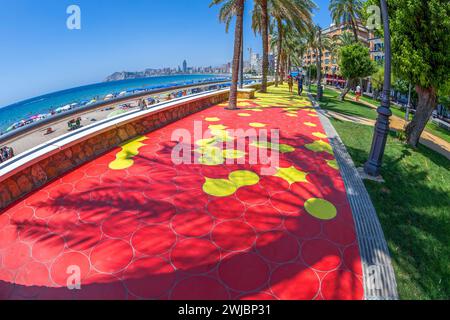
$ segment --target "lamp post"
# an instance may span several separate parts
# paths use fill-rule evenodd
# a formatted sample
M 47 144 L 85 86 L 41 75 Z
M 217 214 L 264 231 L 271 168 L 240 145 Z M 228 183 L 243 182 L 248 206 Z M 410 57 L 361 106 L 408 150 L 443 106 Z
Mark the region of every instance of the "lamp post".
M 371 149 L 368 161 L 365 165 L 364 168 L 365 173 L 371 176 L 379 176 L 381 171 L 382 163 L 389 131 L 389 119 L 392 115 L 392 111 L 390 109 L 391 74 L 391 43 L 388 10 L 386 0 L 380 0 L 382 15 L 383 17 L 385 52 L 385 66 L 384 81 L 383 96 L 381 106 L 377 109 L 378 115 Z
M 405 121 L 408 123 L 410 119 L 409 120 L 410 116 L 411 100 L 411 93 L 412 89 L 412 85 L 410 82 L 409 86 L 408 99 L 406 111 L 405 117 Z

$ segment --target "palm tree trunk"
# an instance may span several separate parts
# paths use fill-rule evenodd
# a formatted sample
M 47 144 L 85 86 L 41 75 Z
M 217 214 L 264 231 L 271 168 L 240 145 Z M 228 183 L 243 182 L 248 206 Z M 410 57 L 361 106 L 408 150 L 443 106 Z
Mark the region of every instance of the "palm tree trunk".
M 282 85 L 284 84 L 285 74 L 285 62 L 286 58 L 285 55 L 283 51 L 281 51 L 281 58 L 280 75 L 280 84 Z
M 291 71 L 291 56 L 289 55 L 287 59 L 287 67 L 286 71 L 287 69 L 287 74 L 289 75 Z
M 281 76 L 281 84 L 283 84 L 283 79 L 281 75 L 282 61 L 282 47 L 283 35 L 282 24 L 281 19 L 277 18 L 278 39 L 277 44 L 277 52 L 278 50 L 277 57 L 277 61 L 276 80 L 276 87 L 278 87 L 278 83 L 280 76 Z
M 268 9 L 268 5 L 267 0 L 261 0 L 261 5 L 260 3 L 261 9 L 262 36 L 263 44 L 263 50 L 262 73 L 262 79 L 261 92 L 266 93 L 267 91 L 267 81 L 269 62 L 269 28 Z
M 241 33 L 241 46 L 240 50 L 239 73 L 239 88 L 242 89 L 244 85 L 244 33 L 243 35 L 244 28 L 242 28 Z
M 233 57 L 232 76 L 232 81 L 230 91 L 229 105 L 227 109 L 233 110 L 237 110 L 237 96 L 239 75 L 240 59 L 241 55 L 242 37 L 243 22 L 244 4 L 244 0 L 237 0 L 236 25 L 235 32 L 234 53 Z
M 356 24 L 353 18 L 352 17 L 351 22 L 352 30 L 354 34 L 355 40 L 357 42 L 359 41 L 358 32 Z

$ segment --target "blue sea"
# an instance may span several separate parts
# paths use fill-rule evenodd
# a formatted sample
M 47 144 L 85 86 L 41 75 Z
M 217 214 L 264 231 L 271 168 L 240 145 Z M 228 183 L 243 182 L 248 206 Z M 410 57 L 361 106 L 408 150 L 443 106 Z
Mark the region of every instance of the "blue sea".
M 173 86 L 204 81 L 210 79 L 223 78 L 223 76 L 211 75 L 178 75 L 174 76 L 165 76 L 109 82 L 99 83 L 70 89 L 44 95 L 23 101 L 4 107 L 0 108 L 0 132 L 4 132 L 10 126 L 19 121 L 38 114 L 45 114 L 65 105 L 75 103 L 92 100 L 96 97 L 103 97 L 107 95 L 135 89 L 156 89 L 162 86 Z

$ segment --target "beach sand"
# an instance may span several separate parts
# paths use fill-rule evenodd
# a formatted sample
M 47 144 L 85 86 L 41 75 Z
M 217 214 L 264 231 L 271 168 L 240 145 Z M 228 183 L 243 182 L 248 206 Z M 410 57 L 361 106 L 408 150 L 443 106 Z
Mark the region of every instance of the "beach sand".
M 67 119 L 56 121 L 46 127 L 37 129 L 22 136 L 8 142 L 5 145 L 13 148 L 15 155 L 20 154 L 32 148 L 70 132 L 68 126 L 68 121 L 81 117 L 81 125 L 85 127 L 91 124 L 105 119 L 113 112 L 119 110 L 118 106 L 114 106 L 111 110 L 100 109 L 72 116 L 73 117 Z M 126 111 L 130 111 L 137 108 L 137 103 L 131 106 L 133 107 Z M 54 131 L 50 134 L 46 134 L 49 127 Z
M 79 117 L 82 119 L 81 124 L 84 127 L 98 121 L 104 120 L 113 112 L 119 110 L 118 106 L 124 103 L 113 104 L 111 110 L 103 110 L 106 108 L 104 107 L 87 112 L 83 112 L 64 119 L 56 121 L 44 127 L 42 127 L 6 142 L 1 145 L 12 147 L 16 156 L 44 143 L 61 136 L 70 132 L 68 128 L 68 122 L 72 119 Z M 180 90 L 170 90 L 150 96 L 164 102 L 169 94 Z M 133 107 L 127 110 L 128 111 L 136 110 L 138 107 L 138 102 L 137 100 L 129 104 Z M 197 88 L 200 86 L 197 85 L 184 88 L 185 89 Z M 50 134 L 46 134 L 48 128 L 50 128 L 54 131 Z

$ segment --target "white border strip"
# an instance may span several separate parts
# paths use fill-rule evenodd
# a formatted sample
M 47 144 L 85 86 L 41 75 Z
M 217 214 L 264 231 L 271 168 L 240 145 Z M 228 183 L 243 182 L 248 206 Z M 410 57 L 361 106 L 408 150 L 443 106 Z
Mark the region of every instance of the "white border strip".
M 322 124 L 333 148 L 345 185 L 348 199 L 350 203 L 354 217 L 363 269 L 363 277 L 365 297 L 366 300 L 398 300 L 397 285 L 389 251 L 379 219 L 370 197 L 352 159 L 337 132 L 323 111 L 310 93 L 309 95 L 310 99 L 317 110 Z
M 0 183 L 14 175 L 55 154 L 72 146 L 87 140 L 90 138 L 135 121 L 163 111 L 170 110 L 179 106 L 223 94 L 229 91 L 229 89 L 223 89 L 217 91 L 202 93 L 180 98 L 154 105 L 151 109 L 143 110 L 135 110 L 107 119 L 91 124 L 76 131 L 60 136 L 33 148 L 26 152 L 18 155 L 0 165 Z

